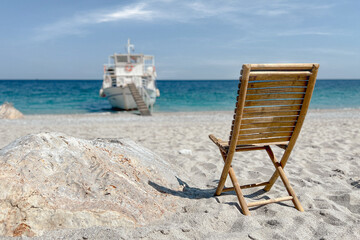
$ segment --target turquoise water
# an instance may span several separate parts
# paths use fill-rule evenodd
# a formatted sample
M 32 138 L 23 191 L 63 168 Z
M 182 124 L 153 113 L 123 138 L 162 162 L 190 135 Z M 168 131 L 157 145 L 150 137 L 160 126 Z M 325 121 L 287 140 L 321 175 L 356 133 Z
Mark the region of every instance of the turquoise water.
M 0 80 L 0 104 L 6 101 L 13 103 L 15 107 L 25 114 L 69 114 L 113 111 L 107 100 L 99 97 L 98 94 L 102 81 L 98 80 Z M 157 85 L 160 90 L 161 95 L 157 100 L 154 110 L 156 112 L 197 111 L 217 111 L 221 110 L 230 111 L 234 109 L 238 82 L 237 80 L 208 80 L 194 81 L 164 80 L 162 81 L 157 81 Z M 360 108 L 360 80 L 318 80 L 315 89 L 311 103 L 310 108 L 315 109 Z

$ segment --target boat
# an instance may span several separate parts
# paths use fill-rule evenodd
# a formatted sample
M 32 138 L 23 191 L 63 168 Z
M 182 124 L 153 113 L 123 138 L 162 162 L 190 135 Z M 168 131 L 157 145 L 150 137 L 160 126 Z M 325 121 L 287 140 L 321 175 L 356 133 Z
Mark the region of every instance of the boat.
M 111 105 L 114 109 L 129 110 L 139 110 L 142 115 L 151 115 L 151 111 L 156 100 L 156 97 L 160 97 L 160 93 L 156 86 L 156 73 L 154 56 L 148 55 L 131 53 L 134 49 L 134 45 L 130 43 L 130 39 L 129 38 L 126 47 L 127 53 L 125 54 L 115 53 L 109 57 L 108 64 L 104 64 L 104 73 L 102 86 L 99 93 L 100 97 L 107 98 Z

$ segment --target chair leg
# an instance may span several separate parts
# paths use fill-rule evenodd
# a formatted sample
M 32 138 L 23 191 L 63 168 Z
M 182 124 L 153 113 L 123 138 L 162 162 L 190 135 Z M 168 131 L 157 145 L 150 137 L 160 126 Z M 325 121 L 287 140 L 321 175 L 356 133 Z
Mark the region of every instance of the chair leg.
M 239 184 L 236 177 L 233 169 L 231 168 L 230 167 L 229 173 L 232 183 L 235 189 L 236 194 L 242 210 L 244 215 L 251 215 L 249 210 L 245 199 L 243 195 Z
M 227 176 L 229 170 L 225 171 L 227 172 L 226 175 L 224 173 L 225 169 L 225 166 L 222 172 L 222 174 L 219 181 L 218 186 L 216 190 L 215 195 L 218 196 L 222 193 L 225 183 Z M 220 149 L 220 152 L 222 156 L 224 163 L 226 163 L 226 159 L 227 155 L 223 152 Z M 223 177 L 224 175 L 226 176 L 224 177 Z
M 263 190 L 267 192 L 270 191 L 270 190 L 278 178 L 279 176 L 279 174 L 277 170 L 276 169 L 269 181 L 269 184 L 266 185 Z
M 263 190 L 266 191 L 270 191 L 270 190 L 278 178 L 279 176 L 279 174 L 277 170 L 276 169 L 269 181 L 269 185 L 268 183 Z M 288 150 L 290 154 L 291 149 L 286 149 L 282 158 L 280 164 L 282 167 L 283 168 L 284 168 L 289 156 L 289 154 L 287 154 L 287 152 Z
M 251 215 L 249 210 L 245 199 L 242 193 L 240 186 L 238 182 L 234 171 L 232 167 L 230 166 L 228 173 L 229 175 L 235 190 L 239 203 L 244 215 Z M 215 195 L 219 195 L 222 193 L 223 189 L 223 187 L 221 187 L 220 183 L 220 181 L 217 189 Z M 220 152 L 225 163 L 226 159 L 226 154 L 221 151 Z M 225 178 L 224 182 L 226 180 Z
M 302 212 L 304 211 L 303 207 L 301 206 L 300 202 L 297 197 L 294 191 L 289 182 L 288 178 L 287 178 L 283 169 L 278 161 L 275 156 L 273 152 L 269 146 L 265 148 L 268 154 L 276 169 L 277 176 L 280 176 L 281 180 L 282 180 L 289 195 L 293 197 L 292 201 L 295 206 L 295 208 Z M 275 182 L 277 177 L 276 177 L 274 182 Z M 274 173 L 273 178 L 275 175 Z M 270 181 L 269 186 L 271 183 Z

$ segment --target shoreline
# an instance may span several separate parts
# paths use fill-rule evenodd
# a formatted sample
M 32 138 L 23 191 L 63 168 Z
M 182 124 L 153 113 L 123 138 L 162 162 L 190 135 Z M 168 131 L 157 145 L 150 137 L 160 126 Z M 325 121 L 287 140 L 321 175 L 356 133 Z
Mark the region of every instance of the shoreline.
M 44 114 L 40 113 L 28 114 L 24 114 L 24 116 L 78 116 L 87 115 L 92 116 L 101 115 L 99 116 L 106 115 L 129 115 L 140 116 L 137 110 L 133 110 L 131 111 L 111 111 L 95 112 L 73 113 L 48 113 Z M 212 110 L 210 111 L 170 111 L 154 112 L 151 114 L 156 115 L 171 115 L 196 114 L 201 114 L 224 113 L 233 113 L 233 110 Z M 307 114 L 311 113 L 315 113 L 336 112 L 356 112 L 360 111 L 360 107 L 358 108 L 332 108 L 324 109 L 326 108 L 316 109 L 309 109 Z

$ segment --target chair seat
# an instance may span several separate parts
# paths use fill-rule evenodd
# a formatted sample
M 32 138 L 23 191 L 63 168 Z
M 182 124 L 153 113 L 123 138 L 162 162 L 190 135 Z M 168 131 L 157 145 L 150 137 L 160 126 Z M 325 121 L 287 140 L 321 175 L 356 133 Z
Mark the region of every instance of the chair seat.
M 285 150 L 288 145 L 288 142 L 273 142 L 271 143 L 264 143 L 245 145 L 237 145 L 236 147 L 236 151 L 249 151 L 254 150 L 265 149 L 266 146 L 275 145 Z M 229 147 L 229 141 L 226 141 L 216 138 L 214 135 L 210 134 L 209 137 L 220 149 L 222 151 L 226 153 Z

